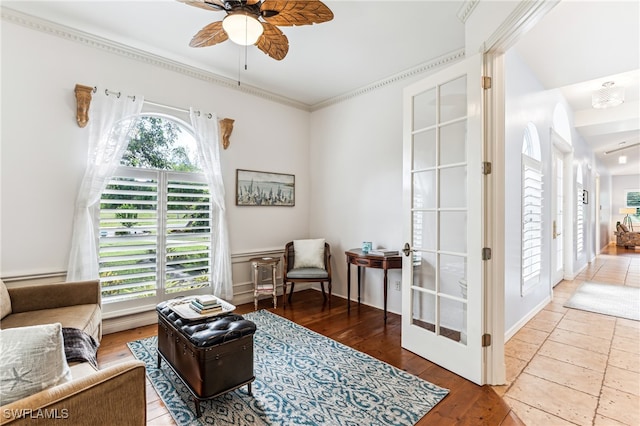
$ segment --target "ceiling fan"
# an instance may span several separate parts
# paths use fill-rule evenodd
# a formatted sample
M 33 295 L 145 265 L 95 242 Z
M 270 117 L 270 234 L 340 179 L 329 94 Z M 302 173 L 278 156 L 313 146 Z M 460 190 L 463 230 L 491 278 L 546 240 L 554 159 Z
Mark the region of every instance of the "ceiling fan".
M 230 39 L 237 44 L 244 45 L 254 44 L 267 55 L 277 60 L 282 60 L 288 53 L 289 45 L 287 37 L 277 26 L 290 26 L 307 25 L 326 22 L 333 19 L 333 13 L 325 4 L 318 0 L 299 0 L 295 1 L 283 0 L 177 0 L 188 5 L 212 11 L 223 11 L 227 14 L 222 21 L 216 21 L 202 28 L 192 39 L 189 45 L 193 47 L 203 47 L 215 45 Z

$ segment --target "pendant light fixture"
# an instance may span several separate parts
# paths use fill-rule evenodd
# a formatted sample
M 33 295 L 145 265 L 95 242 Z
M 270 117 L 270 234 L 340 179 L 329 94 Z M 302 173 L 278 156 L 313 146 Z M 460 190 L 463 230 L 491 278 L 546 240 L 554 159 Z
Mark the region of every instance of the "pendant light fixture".
M 602 84 L 602 88 L 592 93 L 592 104 L 593 108 L 600 109 L 615 107 L 624 103 L 624 88 L 621 86 L 615 86 L 614 81 L 609 81 Z

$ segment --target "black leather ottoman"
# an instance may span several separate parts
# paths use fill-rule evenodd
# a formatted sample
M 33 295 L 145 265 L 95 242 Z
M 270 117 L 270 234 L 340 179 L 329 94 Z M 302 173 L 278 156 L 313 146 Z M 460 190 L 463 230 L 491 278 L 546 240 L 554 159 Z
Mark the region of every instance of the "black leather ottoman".
M 200 401 L 214 398 L 247 384 L 249 394 L 251 394 L 251 383 L 255 378 L 253 370 L 253 335 L 256 330 L 255 324 L 239 315 L 231 314 L 200 320 L 189 321 L 180 317 L 163 302 L 157 306 L 158 320 L 158 369 L 163 358 L 193 394 L 197 416 L 201 417 Z

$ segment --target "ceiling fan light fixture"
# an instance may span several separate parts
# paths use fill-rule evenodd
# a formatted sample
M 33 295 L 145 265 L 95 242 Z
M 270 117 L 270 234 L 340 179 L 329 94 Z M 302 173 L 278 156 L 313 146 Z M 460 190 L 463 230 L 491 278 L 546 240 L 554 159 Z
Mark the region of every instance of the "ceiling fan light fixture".
M 602 84 L 602 88 L 592 93 L 592 104 L 593 108 L 600 109 L 612 107 L 620 105 L 624 102 L 624 87 L 615 85 L 614 81 L 609 81 Z
M 264 29 L 260 21 L 253 15 L 244 11 L 240 11 L 229 14 L 225 17 L 222 23 L 222 27 L 232 41 L 237 44 L 242 45 L 251 45 L 255 44 L 263 33 Z

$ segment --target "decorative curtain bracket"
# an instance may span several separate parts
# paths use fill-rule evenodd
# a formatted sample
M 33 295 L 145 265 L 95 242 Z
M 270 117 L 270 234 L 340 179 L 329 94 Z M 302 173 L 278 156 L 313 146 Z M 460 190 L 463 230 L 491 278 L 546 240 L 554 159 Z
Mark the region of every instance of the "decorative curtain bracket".
M 230 143 L 229 139 L 232 133 L 233 129 L 233 125 L 235 120 L 230 118 L 225 118 L 220 120 L 219 119 L 221 137 L 223 146 L 225 150 L 229 147 Z
M 76 84 L 75 89 L 75 95 L 77 103 L 76 119 L 79 127 L 84 128 L 87 124 L 89 119 L 88 114 L 92 97 L 92 93 L 94 92 L 94 88 L 92 87 Z

